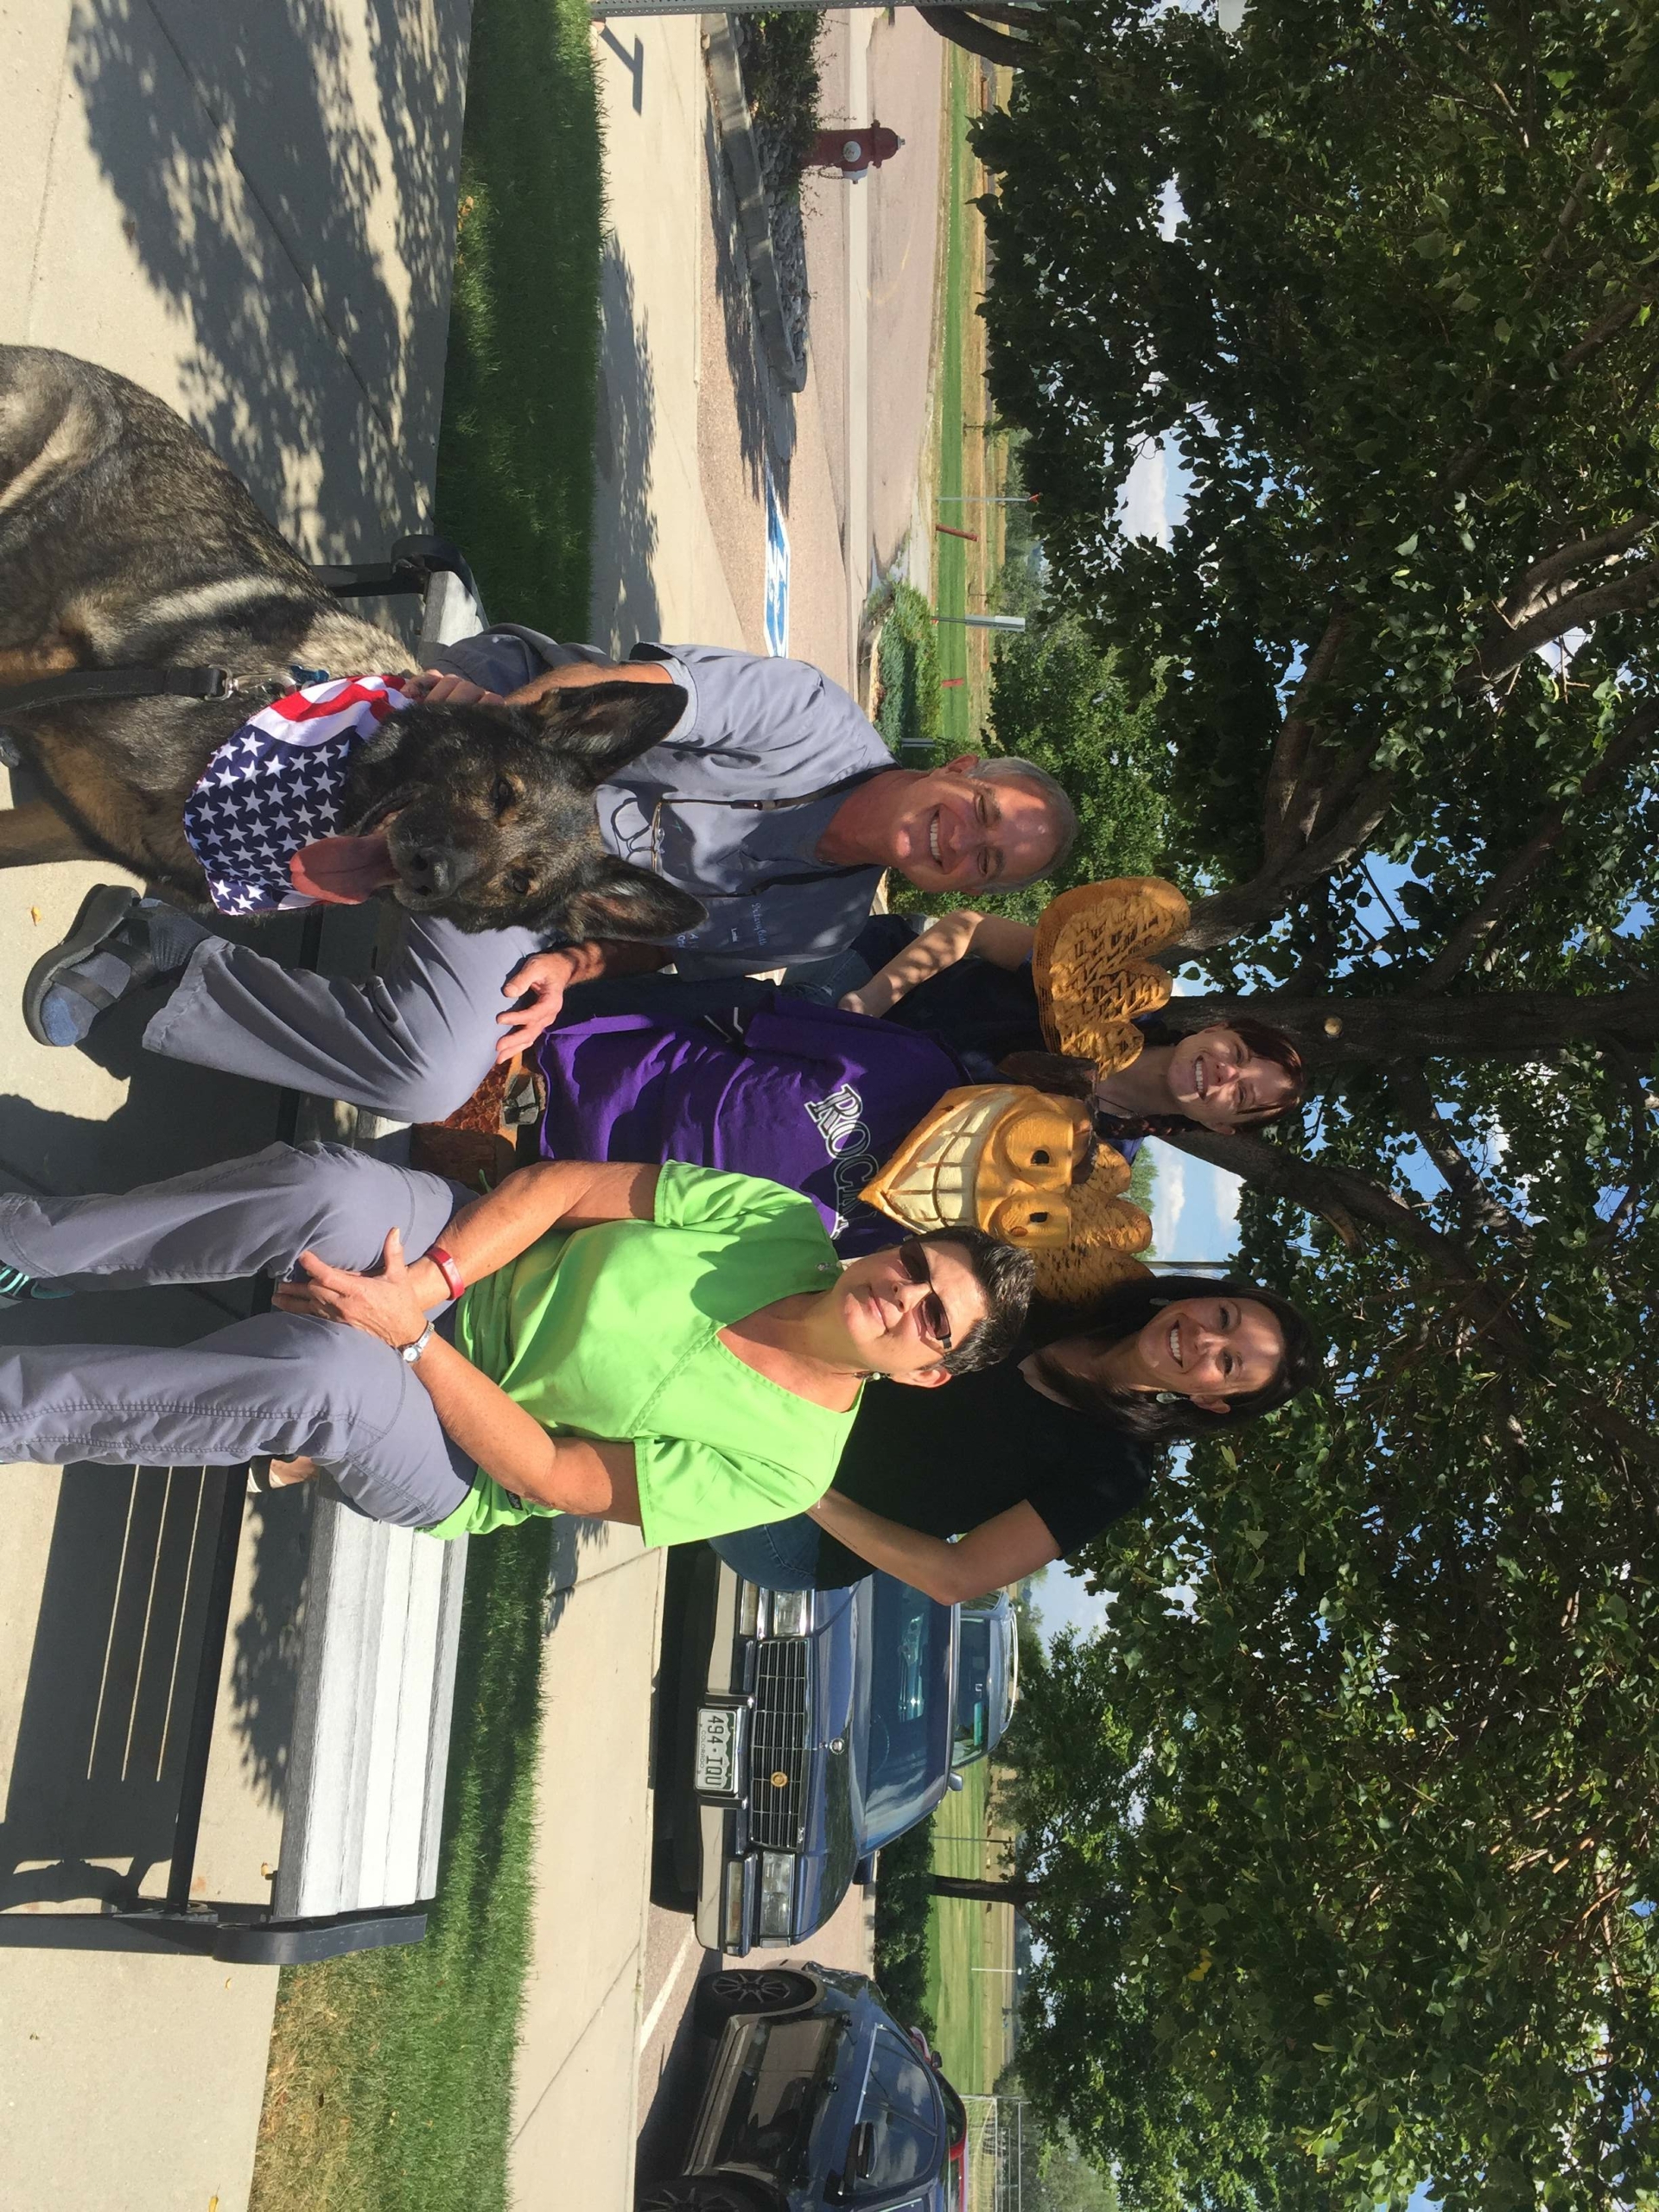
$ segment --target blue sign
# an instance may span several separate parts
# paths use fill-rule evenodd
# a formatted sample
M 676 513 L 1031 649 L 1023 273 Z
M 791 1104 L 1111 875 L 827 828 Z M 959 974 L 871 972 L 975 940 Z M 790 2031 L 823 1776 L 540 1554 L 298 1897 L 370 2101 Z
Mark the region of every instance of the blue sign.
M 787 657 L 789 648 L 790 546 L 785 521 L 769 464 L 766 465 L 764 474 L 766 524 L 764 628 L 767 652 L 773 657 Z

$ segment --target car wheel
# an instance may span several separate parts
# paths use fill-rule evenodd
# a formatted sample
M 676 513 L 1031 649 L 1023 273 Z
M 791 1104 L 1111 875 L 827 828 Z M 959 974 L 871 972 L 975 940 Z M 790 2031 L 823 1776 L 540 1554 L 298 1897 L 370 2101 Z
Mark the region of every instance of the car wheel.
M 764 2201 L 740 2185 L 718 2177 L 685 2177 L 657 2185 L 639 2200 L 639 2212 L 761 2212 Z
M 696 1993 L 696 2024 L 706 2032 L 717 2032 L 728 2018 L 739 2016 L 780 2015 L 798 2012 L 815 2001 L 818 1987 L 809 1975 L 788 1969 L 751 1970 L 727 1969 L 701 1981 Z

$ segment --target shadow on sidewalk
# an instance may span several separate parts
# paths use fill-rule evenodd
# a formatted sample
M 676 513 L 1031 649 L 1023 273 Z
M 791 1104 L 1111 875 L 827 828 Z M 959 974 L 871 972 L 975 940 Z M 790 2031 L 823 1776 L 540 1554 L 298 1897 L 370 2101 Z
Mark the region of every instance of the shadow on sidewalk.
M 184 374 L 189 410 L 214 448 L 289 530 L 321 520 L 334 556 L 372 548 L 316 510 L 319 486 L 383 484 L 402 454 L 423 480 L 437 443 L 471 0 L 365 0 L 365 47 L 350 48 L 329 0 L 264 0 L 255 9 L 208 0 L 81 0 L 71 28 L 68 63 L 83 96 L 93 153 L 124 211 L 130 247 L 152 282 L 172 299 L 195 342 Z M 348 361 L 360 394 L 356 406 L 331 405 L 315 372 L 320 338 Z M 378 109 L 385 136 L 371 135 L 359 118 Z
M 763 468 L 769 461 L 779 498 L 787 509 L 791 467 L 796 442 L 795 399 L 779 385 L 770 368 L 755 309 L 746 245 L 729 174 L 722 153 L 712 113 L 704 118 L 704 151 L 711 234 L 715 251 L 715 289 L 721 304 L 725 346 L 739 433 L 741 454 L 752 496 L 763 497 Z
M 600 530 L 613 536 L 607 563 L 615 578 L 610 643 L 626 654 L 639 639 L 658 639 L 662 616 L 652 572 L 658 543 L 658 526 L 652 509 L 652 452 L 657 412 L 656 373 L 631 270 L 613 232 L 604 239 L 601 271 L 601 335 L 595 440 L 598 503 L 604 512 Z

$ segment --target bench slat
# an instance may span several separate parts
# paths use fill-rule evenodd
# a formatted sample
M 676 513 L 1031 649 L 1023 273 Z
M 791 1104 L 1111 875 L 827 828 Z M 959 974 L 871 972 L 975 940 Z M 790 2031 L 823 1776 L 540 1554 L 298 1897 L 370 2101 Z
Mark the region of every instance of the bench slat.
M 371 1522 L 326 1494 L 316 1500 L 281 1861 L 271 1901 L 276 1917 L 290 1918 L 413 1903 L 431 1895 L 435 1885 L 464 1559 L 464 1547 L 440 1544 L 419 1532 Z

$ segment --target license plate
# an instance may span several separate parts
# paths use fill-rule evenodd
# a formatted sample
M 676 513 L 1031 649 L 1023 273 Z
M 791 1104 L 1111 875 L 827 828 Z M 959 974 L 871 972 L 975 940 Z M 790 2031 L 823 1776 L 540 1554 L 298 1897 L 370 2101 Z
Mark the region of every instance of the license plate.
M 734 1707 L 699 1707 L 697 1713 L 694 1753 L 694 1787 L 699 1793 L 730 1796 L 735 1795 L 738 1759 L 740 1711 Z

